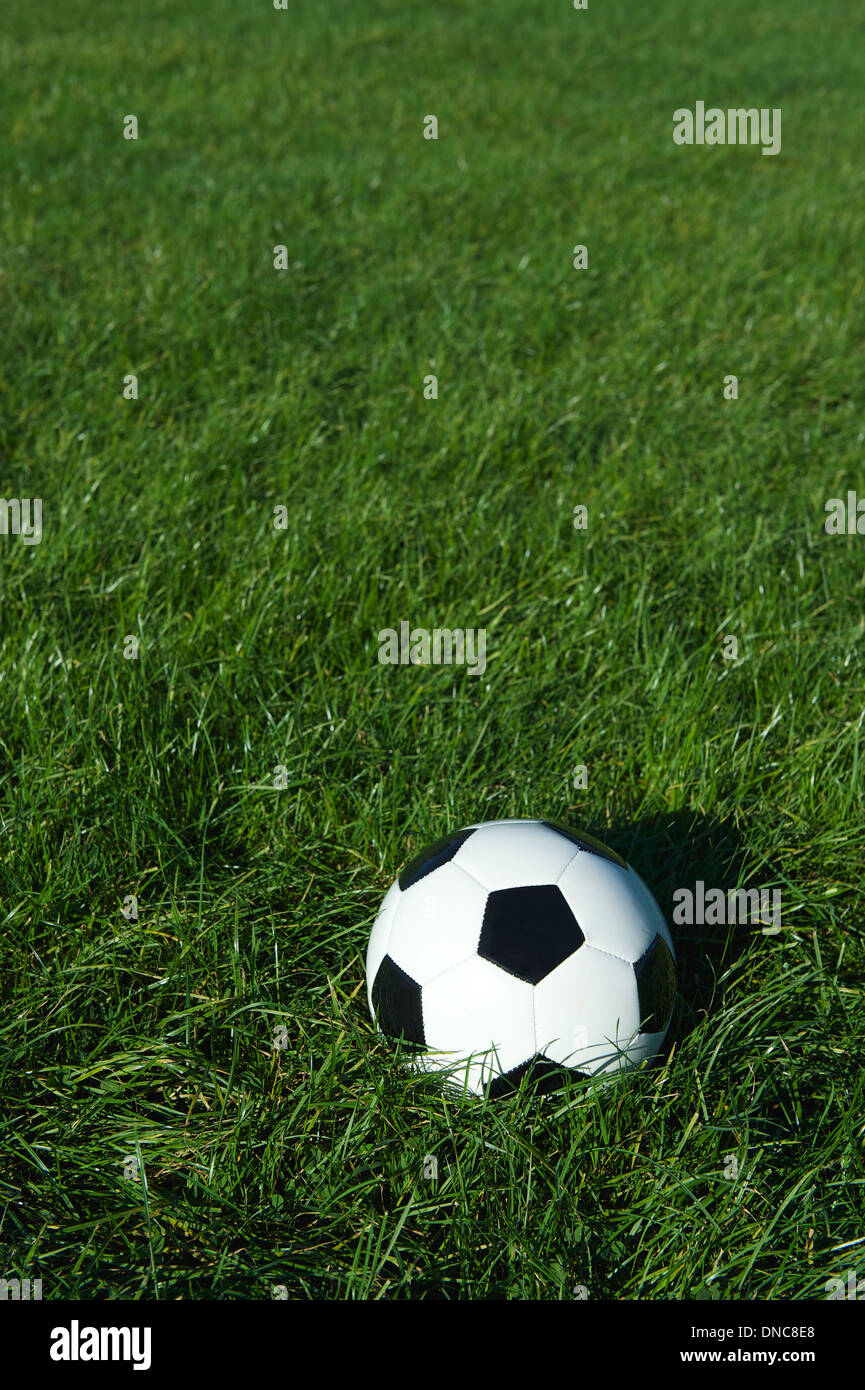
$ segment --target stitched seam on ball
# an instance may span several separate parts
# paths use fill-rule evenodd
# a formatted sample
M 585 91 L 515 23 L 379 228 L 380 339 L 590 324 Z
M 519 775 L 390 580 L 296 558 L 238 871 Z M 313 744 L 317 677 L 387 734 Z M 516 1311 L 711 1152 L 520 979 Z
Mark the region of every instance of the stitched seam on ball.
M 626 957 L 622 956 L 618 953 L 610 951 L 596 945 L 586 937 L 584 937 L 586 945 L 598 952 L 620 960 L 629 965 L 633 966 L 637 963 L 630 960 Z M 638 959 L 641 959 L 645 952 L 644 951 Z
M 392 905 L 390 912 L 390 921 L 387 930 L 385 954 L 389 953 L 392 936 L 398 908 L 402 898 L 402 891 L 400 895 Z
M 579 849 L 577 849 L 572 857 L 565 866 L 555 881 L 557 887 L 561 879 L 574 861 L 583 851 Z
M 453 865 L 463 873 L 473 882 L 482 889 L 484 893 L 488 896 L 491 890 L 483 883 L 462 864 L 457 862 L 456 855 L 452 861 Z
M 476 949 L 460 960 L 446 967 L 437 974 L 424 982 L 420 987 L 422 991 L 434 982 L 451 971 L 457 969 L 471 960 L 476 959 L 482 959 Z M 399 964 L 398 960 L 394 963 Z

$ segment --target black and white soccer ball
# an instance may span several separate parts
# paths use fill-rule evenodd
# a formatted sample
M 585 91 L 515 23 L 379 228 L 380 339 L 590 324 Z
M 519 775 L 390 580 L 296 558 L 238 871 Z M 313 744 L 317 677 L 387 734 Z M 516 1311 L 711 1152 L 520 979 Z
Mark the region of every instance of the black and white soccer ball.
M 668 1027 L 676 990 L 675 955 L 669 929 L 648 887 L 620 856 L 589 836 L 545 820 L 497 820 L 461 829 L 424 850 L 408 864 L 386 895 L 371 932 L 366 960 L 368 1004 L 382 1034 L 418 1045 L 416 1066 L 446 1072 L 448 1079 L 480 1095 L 488 1085 L 492 1096 L 512 1090 L 527 1072 L 553 1083 L 568 1070 L 587 1076 L 636 1065 L 659 1051 Z

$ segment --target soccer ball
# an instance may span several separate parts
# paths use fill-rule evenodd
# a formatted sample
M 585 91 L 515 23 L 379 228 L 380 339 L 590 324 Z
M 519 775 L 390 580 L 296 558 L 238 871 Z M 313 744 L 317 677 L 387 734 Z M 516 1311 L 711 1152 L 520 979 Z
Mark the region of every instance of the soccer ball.
M 591 837 L 546 820 L 497 820 L 464 828 L 433 844 L 412 860 L 386 894 L 372 929 L 366 959 L 368 1002 L 382 1034 L 418 1045 L 415 1066 L 440 1072 L 476 1094 L 512 1091 L 527 1072 L 550 1088 L 568 1072 L 588 1076 L 633 1066 L 657 1053 L 668 1028 L 676 987 L 675 955 L 668 927 L 649 889 L 623 859 Z

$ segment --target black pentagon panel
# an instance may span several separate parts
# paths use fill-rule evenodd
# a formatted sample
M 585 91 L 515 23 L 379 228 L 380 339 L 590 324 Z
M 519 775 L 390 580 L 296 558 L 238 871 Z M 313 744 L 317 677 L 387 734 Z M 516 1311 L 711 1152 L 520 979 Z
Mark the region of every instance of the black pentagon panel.
M 586 1074 L 574 1069 L 558 1064 L 539 1054 L 506 1073 L 499 1075 L 490 1083 L 489 1094 L 492 1099 L 513 1094 L 523 1085 L 538 1094 L 549 1094 L 560 1089 L 570 1080 L 586 1079 Z
M 634 965 L 638 989 L 640 1025 L 642 1032 L 660 1032 L 666 1027 L 671 1013 L 676 992 L 676 969 L 673 957 L 663 937 L 658 934 L 646 952 Z
M 404 891 L 418 881 L 453 858 L 463 843 L 475 832 L 470 828 L 455 832 L 451 835 L 441 839 L 424 849 L 405 866 L 398 879 L 400 889 Z
M 480 956 L 515 976 L 535 985 L 583 944 L 584 936 L 565 898 L 557 887 L 550 885 L 507 889 L 491 892 L 487 899 L 478 950 Z
M 420 985 L 398 966 L 389 955 L 385 955 L 377 973 L 372 990 L 372 1001 L 379 1025 L 385 1035 L 395 1038 L 400 1037 L 411 1043 L 425 1045 Z
M 628 866 L 625 860 L 617 853 L 592 836 L 583 831 L 577 832 L 557 822 L 550 820 L 542 820 L 542 824 L 558 833 L 581 849 L 607 859 L 627 870 Z

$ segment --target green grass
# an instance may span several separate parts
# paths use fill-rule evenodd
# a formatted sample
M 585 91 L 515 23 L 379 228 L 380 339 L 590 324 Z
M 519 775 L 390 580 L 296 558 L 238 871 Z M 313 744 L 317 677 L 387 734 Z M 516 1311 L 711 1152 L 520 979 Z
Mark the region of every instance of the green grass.
M 863 1265 L 863 778 L 865 539 L 824 533 L 824 501 L 864 487 L 864 8 L 841 0 L 731 1 L 699 16 L 685 0 L 572 8 L 563 0 L 499 0 L 496 6 L 321 0 L 279 14 L 262 4 L 71 0 L 50 17 L 31 4 L 4 16 L 0 69 L 6 172 L 0 222 L 0 496 L 43 497 L 42 543 L 1 536 L 0 1276 L 42 1274 L 45 1297 L 289 1298 L 569 1298 L 580 1284 L 592 1299 L 825 1298 L 825 1280 Z M 375 1033 L 366 1006 L 362 955 L 379 900 L 406 858 L 450 828 L 503 815 L 554 816 L 590 830 L 631 858 L 670 917 L 675 887 L 748 883 L 782 889 L 783 930 L 678 927 L 680 993 L 663 1062 L 608 1085 L 482 1103 L 403 1072 Z M 783 153 L 673 146 L 672 111 L 695 103 L 783 107 Z M 487 673 L 379 666 L 377 630 L 409 623 L 488 629 Z M 574 244 L 589 246 L 589 270 L 571 268 Z M 421 139 L 428 113 L 440 119 L 439 142 Z M 127 113 L 141 122 L 137 143 L 120 136 Z M 427 372 L 439 375 L 439 400 L 422 398 Z M 739 661 L 722 659 L 724 635 L 738 637 Z M 139 400 L 121 396 L 128 372 L 139 375 Z M 587 532 L 571 525 L 577 503 L 590 507 Z M 273 270 L 275 244 L 288 246 L 289 270 Z M 728 373 L 739 376 L 739 400 L 722 399 Z M 138 660 L 123 659 L 126 634 L 140 637 Z

